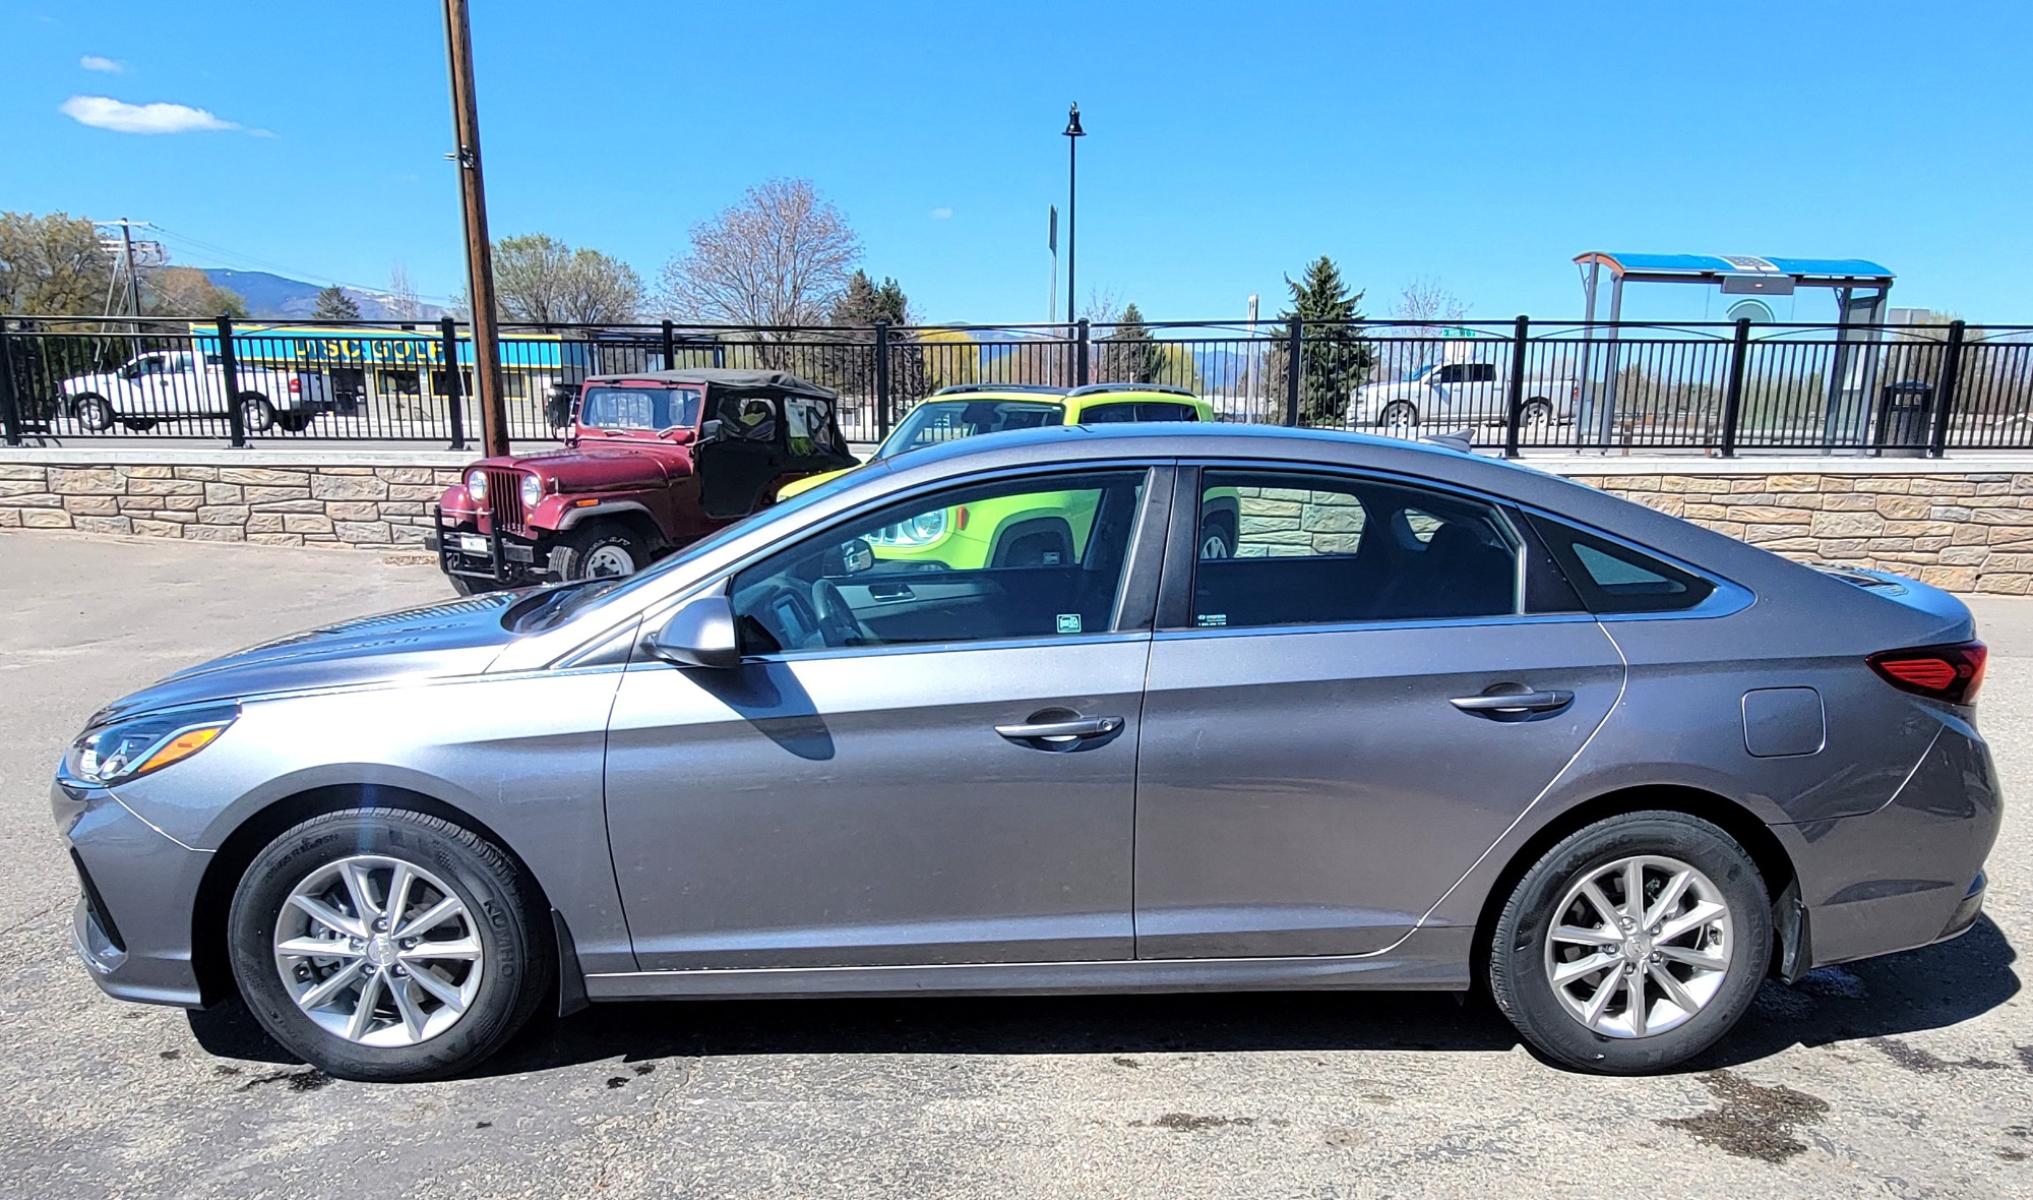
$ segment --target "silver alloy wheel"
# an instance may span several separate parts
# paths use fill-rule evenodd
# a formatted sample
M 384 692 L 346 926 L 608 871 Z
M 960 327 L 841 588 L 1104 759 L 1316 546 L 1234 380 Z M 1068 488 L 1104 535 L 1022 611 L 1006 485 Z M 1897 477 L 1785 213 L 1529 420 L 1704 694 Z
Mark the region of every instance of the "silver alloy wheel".
M 1226 537 L 1220 531 L 1209 531 L 1203 535 L 1198 557 L 1203 560 L 1214 559 L 1225 559 L 1230 557 L 1230 548 Z
M 1545 972 L 1556 996 L 1571 1016 L 1593 1031 L 1612 1037 L 1635 1038 L 1659 1034 L 1680 1026 L 1701 1010 L 1720 990 L 1730 967 L 1732 926 L 1729 908 L 1715 884 L 1697 868 L 1668 856 L 1642 855 L 1623 858 L 1585 872 L 1572 884 L 1555 910 L 1545 949 Z
M 1541 398 L 1528 401 L 1522 408 L 1523 424 L 1530 427 L 1540 427 L 1550 425 L 1553 419 L 1553 412 L 1551 403 Z
M 602 578 L 628 576 L 634 573 L 635 567 L 633 558 L 625 547 L 611 543 L 596 547 L 586 556 L 585 571 L 586 578 Z
M 288 993 L 308 1017 L 328 1032 L 352 1042 L 375 1047 L 406 1047 L 439 1036 L 459 1021 L 474 1002 L 486 967 L 477 925 L 462 900 L 435 875 L 411 862 L 384 855 L 355 855 L 318 867 L 292 890 L 277 918 L 274 946 L 277 966 Z
M 1401 400 L 1389 403 L 1379 414 L 1377 423 L 1380 428 L 1396 431 L 1413 429 L 1418 423 L 1417 410 L 1410 402 Z

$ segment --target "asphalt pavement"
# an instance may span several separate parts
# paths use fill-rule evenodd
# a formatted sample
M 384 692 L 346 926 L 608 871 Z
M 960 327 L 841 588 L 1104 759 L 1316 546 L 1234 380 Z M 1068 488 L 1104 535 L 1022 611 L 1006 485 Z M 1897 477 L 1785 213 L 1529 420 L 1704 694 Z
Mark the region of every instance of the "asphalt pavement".
M 925 1196 L 1355 1197 L 1372 1195 L 1991 1196 L 2033 1193 L 2033 1020 L 2020 953 L 2033 942 L 2033 830 L 2012 810 L 1992 860 L 1987 917 L 1956 943 L 1814 974 L 1792 989 L 1768 982 L 1745 1023 L 1705 1061 L 1670 1077 L 1613 1080 L 1566 1072 L 1533 1058 L 1487 1002 L 1426 995 L 1321 995 L 724 1002 L 605 1006 L 533 1029 L 474 1079 L 387 1087 L 336 1081 L 289 1059 L 237 1011 L 200 1014 L 114 1003 L 96 990 L 68 944 L 75 883 L 46 811 L 47 776 L 69 739 L 100 703 L 188 663 L 317 622 L 445 596 L 436 570 L 351 553 L 15 534 L 0 535 L 0 898 L 0 1197 Z M 2015 801 L 2033 778 L 2033 600 L 1977 604 L 1993 656 L 1979 716 Z

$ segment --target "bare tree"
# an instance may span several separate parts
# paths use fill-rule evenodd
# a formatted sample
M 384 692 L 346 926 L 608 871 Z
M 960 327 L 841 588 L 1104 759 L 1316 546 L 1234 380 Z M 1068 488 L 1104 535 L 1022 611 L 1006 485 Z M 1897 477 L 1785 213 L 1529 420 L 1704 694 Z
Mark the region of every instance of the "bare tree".
M 1466 305 L 1461 299 L 1446 289 L 1438 279 L 1430 277 L 1418 277 L 1404 283 L 1392 315 L 1394 319 L 1418 322 L 1421 326 L 1434 327 L 1448 323 L 1457 323 L 1465 319 Z
M 822 324 L 861 255 L 861 245 L 842 214 L 806 180 L 777 179 L 749 188 L 741 201 L 690 230 L 690 251 L 667 262 L 661 277 L 662 301 L 669 311 L 692 321 L 771 326 Z
M 633 268 L 615 257 L 586 248 L 575 249 L 550 235 L 537 234 L 499 239 L 494 246 L 493 259 L 497 300 L 502 318 L 545 325 L 626 322 L 636 318 L 645 295 L 642 281 Z
M 1117 292 L 1112 288 L 1092 288 L 1079 314 L 1093 325 L 1113 325 L 1123 318 L 1123 307 Z
M 388 317 L 398 321 L 413 321 L 421 318 L 421 306 L 405 264 L 398 262 L 390 267 L 387 294 L 384 305 Z

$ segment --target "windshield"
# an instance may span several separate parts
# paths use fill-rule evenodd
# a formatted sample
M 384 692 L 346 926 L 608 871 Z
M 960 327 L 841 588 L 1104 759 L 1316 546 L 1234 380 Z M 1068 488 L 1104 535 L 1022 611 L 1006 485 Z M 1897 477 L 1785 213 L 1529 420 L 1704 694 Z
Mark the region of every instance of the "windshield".
M 561 625 L 612 599 L 618 599 L 709 552 L 762 523 L 793 514 L 840 489 L 860 483 L 865 476 L 857 471 L 845 473 L 813 488 L 777 502 L 729 524 L 635 574 L 552 586 L 558 587 L 557 598 L 512 614 L 513 628 L 520 633 L 538 632 Z
M 696 389 L 596 386 L 587 390 L 582 402 L 579 420 L 582 426 L 609 429 L 660 431 L 676 428 L 691 429 L 697 426 L 701 404 L 701 392 Z
M 978 400 L 974 401 L 939 401 L 922 403 L 912 409 L 876 453 L 875 458 L 887 458 L 909 450 L 981 434 L 1061 425 L 1065 412 L 1059 404 L 1017 401 Z

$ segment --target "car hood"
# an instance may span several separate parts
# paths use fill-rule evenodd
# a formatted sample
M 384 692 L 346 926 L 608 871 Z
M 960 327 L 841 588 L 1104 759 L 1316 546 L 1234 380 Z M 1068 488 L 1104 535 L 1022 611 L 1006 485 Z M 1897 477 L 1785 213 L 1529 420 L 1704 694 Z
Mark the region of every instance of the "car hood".
M 518 591 L 492 593 L 327 625 L 230 654 L 183 670 L 109 705 L 93 717 L 92 724 L 163 708 L 301 690 L 473 674 L 485 669 L 515 635 L 503 626 L 503 614 L 522 596 Z
M 556 480 L 561 490 L 593 490 L 626 487 L 662 487 L 672 477 L 690 474 L 691 462 L 689 448 L 675 444 L 651 445 L 639 441 L 606 445 L 584 445 L 551 452 L 521 455 L 510 458 L 483 460 L 483 465 L 538 472 L 544 478 Z

